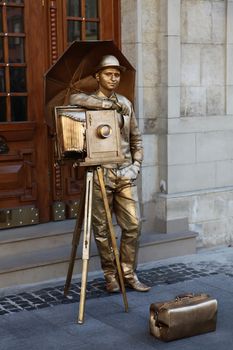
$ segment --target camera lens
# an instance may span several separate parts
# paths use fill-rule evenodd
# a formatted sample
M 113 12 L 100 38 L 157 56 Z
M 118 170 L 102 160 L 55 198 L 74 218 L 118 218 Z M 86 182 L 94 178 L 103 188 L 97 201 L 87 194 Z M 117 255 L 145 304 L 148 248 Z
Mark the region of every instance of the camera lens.
M 105 124 L 103 125 L 98 126 L 97 131 L 98 136 L 102 138 L 107 138 L 111 135 L 112 131 L 112 129 L 110 125 Z

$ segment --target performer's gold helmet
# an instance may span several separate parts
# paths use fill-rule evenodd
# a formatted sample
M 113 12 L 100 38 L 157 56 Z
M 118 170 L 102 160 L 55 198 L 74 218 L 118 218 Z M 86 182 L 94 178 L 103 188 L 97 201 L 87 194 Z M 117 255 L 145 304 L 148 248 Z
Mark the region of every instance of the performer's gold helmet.
M 104 56 L 103 56 L 98 66 L 96 67 L 95 72 L 96 73 L 100 71 L 101 70 L 108 68 L 114 68 L 118 69 L 122 72 L 123 72 L 127 69 L 125 67 L 120 65 L 119 61 L 115 56 L 111 55 L 106 55 Z

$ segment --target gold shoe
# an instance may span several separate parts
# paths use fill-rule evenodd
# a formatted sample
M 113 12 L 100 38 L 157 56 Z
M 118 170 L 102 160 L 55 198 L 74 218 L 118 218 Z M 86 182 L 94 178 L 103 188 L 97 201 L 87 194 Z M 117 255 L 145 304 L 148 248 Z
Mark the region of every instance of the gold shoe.
M 118 281 L 116 279 L 112 279 L 112 280 L 106 283 L 106 290 L 110 293 L 116 293 L 120 291 L 120 289 Z
M 152 288 L 148 286 L 138 280 L 137 276 L 134 276 L 132 279 L 132 277 L 127 279 L 126 277 L 125 280 L 125 285 L 130 288 L 136 290 L 134 291 L 142 292 L 146 292 L 150 290 Z

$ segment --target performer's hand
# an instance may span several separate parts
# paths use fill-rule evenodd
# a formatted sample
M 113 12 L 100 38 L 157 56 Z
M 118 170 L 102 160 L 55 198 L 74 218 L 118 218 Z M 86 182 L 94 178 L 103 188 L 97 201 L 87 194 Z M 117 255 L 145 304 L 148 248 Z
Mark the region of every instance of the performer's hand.
M 128 115 L 130 114 L 130 110 L 128 106 L 123 103 L 117 102 L 113 102 L 112 108 L 117 110 L 117 112 L 123 115 Z
M 127 178 L 131 180 L 136 180 L 138 175 L 140 171 L 140 163 L 138 162 L 134 162 L 134 163 L 120 170 L 121 174 L 121 176 Z

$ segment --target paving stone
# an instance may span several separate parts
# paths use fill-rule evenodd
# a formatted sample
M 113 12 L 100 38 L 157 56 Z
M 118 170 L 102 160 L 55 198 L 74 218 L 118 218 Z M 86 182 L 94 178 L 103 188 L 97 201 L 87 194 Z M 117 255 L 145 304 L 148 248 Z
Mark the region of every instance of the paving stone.
M 0 315 L 5 315 L 3 314 L 10 313 L 6 310 L 0 310 Z

